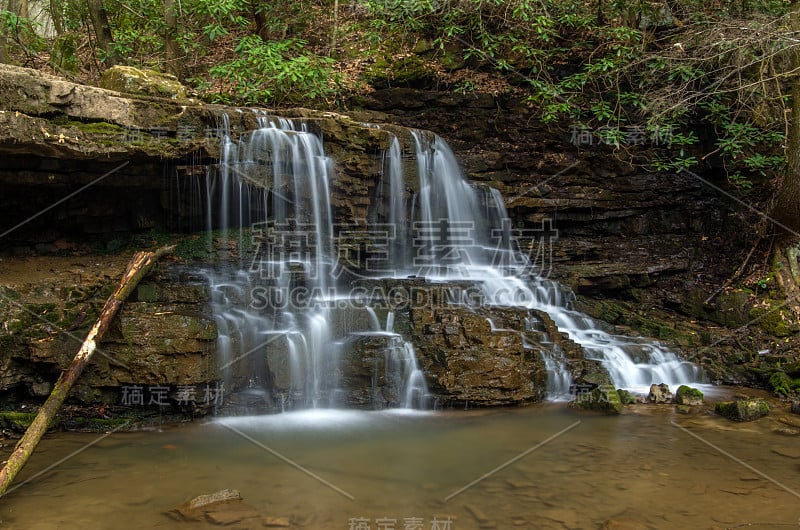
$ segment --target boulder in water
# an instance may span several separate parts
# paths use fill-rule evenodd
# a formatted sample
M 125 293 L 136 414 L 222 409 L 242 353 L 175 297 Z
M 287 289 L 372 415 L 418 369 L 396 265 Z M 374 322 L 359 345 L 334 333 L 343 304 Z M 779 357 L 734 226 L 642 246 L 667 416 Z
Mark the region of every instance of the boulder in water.
M 578 393 L 570 404 L 571 407 L 579 409 L 600 411 L 609 414 L 620 414 L 622 410 L 622 403 L 620 399 L 620 395 L 614 387 L 609 385 L 601 385 L 589 391 Z
M 720 402 L 715 405 L 715 411 L 722 416 L 734 421 L 751 421 L 767 415 L 769 411 L 769 405 L 762 399 L 744 399 L 736 401 Z
M 676 391 L 674 400 L 676 404 L 683 405 L 697 406 L 703 404 L 703 393 L 699 390 L 682 384 Z
M 663 403 L 668 403 L 672 402 L 673 396 L 670 390 L 668 385 L 661 383 L 663 384 L 652 384 L 648 396 L 648 400 L 649 402 L 658 404 Z
M 620 401 L 623 405 L 639 403 L 637 397 L 630 392 L 626 390 L 622 389 L 617 389 L 617 391 Z

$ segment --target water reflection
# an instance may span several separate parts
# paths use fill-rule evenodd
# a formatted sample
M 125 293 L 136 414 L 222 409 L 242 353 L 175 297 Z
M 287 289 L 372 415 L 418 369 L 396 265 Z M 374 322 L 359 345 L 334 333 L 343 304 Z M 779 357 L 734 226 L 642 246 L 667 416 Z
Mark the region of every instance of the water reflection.
M 347 529 L 351 518 L 366 518 L 374 529 L 379 518 L 396 519 L 395 528 L 404 528 L 404 519 L 422 518 L 426 530 L 438 515 L 452 518 L 451 528 L 597 528 L 609 520 L 634 522 L 644 528 L 724 528 L 746 523 L 771 523 L 766 528 L 795 524 L 800 516 L 800 499 L 670 424 L 673 420 L 795 491 L 800 490 L 797 476 L 800 460 L 796 438 L 773 433 L 779 415 L 741 426 L 708 414 L 677 415 L 670 406 L 637 406 L 616 417 L 577 415 L 558 403 L 527 408 L 463 412 L 311 411 L 263 417 L 230 418 L 150 432 L 115 434 L 6 496 L 0 507 L 3 528 L 42 528 L 177 527 L 163 512 L 195 496 L 225 488 L 239 489 L 247 502 L 265 516 L 288 517 L 311 528 Z M 92 435 L 60 434 L 43 442 L 19 482 L 96 438 Z M 276 452 L 352 496 L 354 501 L 275 456 Z M 577 421 L 581 423 L 536 449 L 529 450 Z M 236 528 L 261 528 L 261 522 L 243 522 Z M 495 473 L 491 471 L 516 458 L 514 462 Z M 451 496 L 478 478 L 473 486 Z

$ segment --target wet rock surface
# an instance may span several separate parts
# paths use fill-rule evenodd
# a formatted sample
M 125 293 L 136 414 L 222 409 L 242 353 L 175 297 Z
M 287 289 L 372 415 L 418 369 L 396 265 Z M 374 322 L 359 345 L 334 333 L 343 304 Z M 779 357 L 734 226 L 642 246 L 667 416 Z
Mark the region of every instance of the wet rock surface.
M 674 400 L 677 405 L 698 406 L 703 404 L 703 396 L 702 392 L 694 388 L 682 384 L 675 393 Z
M 762 399 L 748 399 L 739 399 L 734 401 L 722 402 L 716 404 L 715 411 L 719 414 L 731 420 L 740 422 L 753 421 L 767 415 L 770 410 L 768 403 Z
M 647 400 L 652 403 L 658 404 L 671 403 L 674 397 L 667 384 L 652 384 L 650 388 Z

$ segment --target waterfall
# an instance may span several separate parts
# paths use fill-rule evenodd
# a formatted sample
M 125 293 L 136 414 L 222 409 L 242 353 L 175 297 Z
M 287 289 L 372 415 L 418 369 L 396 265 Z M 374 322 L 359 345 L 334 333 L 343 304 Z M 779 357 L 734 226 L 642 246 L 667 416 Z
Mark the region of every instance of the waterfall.
M 219 201 L 217 212 L 210 206 L 208 226 L 219 230 L 222 241 L 228 242 L 233 229 L 238 230 L 238 248 L 231 250 L 237 257 L 206 272 L 212 292 L 212 302 L 219 329 L 218 347 L 224 376 L 238 386 L 265 389 L 268 385 L 278 389 L 282 401 L 301 406 L 318 406 L 329 403 L 336 390 L 337 345 L 332 339 L 330 307 L 326 302 L 335 288 L 331 272 L 333 264 L 333 231 L 329 192 L 332 164 L 317 136 L 298 129 L 289 121 L 269 122 L 266 117 L 259 117 L 261 127 L 236 141 L 231 140 L 227 118 L 221 130 L 221 157 L 218 167 L 209 169 L 208 184 L 210 201 Z M 244 259 L 248 245 L 255 246 L 255 257 L 245 265 Z M 277 373 L 287 376 L 277 381 L 267 381 Z M 248 226 L 256 227 L 251 235 L 242 228 Z
M 338 253 L 330 194 L 334 163 L 325 153 L 321 138 L 291 121 L 257 113 L 259 128 L 233 140 L 227 116 L 220 125 L 221 157 L 218 166 L 209 168 L 207 176 L 207 228 L 219 232 L 224 258 L 205 271 L 211 291 L 212 304 L 219 331 L 218 347 L 223 376 L 237 390 L 247 389 L 255 408 L 335 407 L 343 396 L 363 404 L 364 394 L 347 394 L 341 368 L 343 359 L 355 351 L 356 363 L 368 358 L 352 348 L 363 346 L 381 354 L 387 373 L 372 373 L 372 406 L 424 407 L 431 397 L 413 345 L 395 330 L 395 313 L 385 313 L 385 325 L 370 305 L 353 306 L 354 296 L 336 278 Z M 519 247 L 521 229 L 512 226 L 499 189 L 470 186 L 445 140 L 421 131 L 411 132 L 419 190 L 409 197 L 401 141 L 393 137 L 383 156 L 383 171 L 378 190 L 385 222 L 392 228 L 385 257 L 397 279 L 423 276 L 427 282 L 464 283 L 479 286 L 480 302 L 451 287 L 451 303 L 544 311 L 571 340 L 583 347 L 586 357 L 602 362 L 617 387 L 641 390 L 653 383 L 682 384 L 700 381 L 698 368 L 681 360 L 665 347 L 642 338 L 617 335 L 600 330 L 598 323 L 573 308 L 574 294 L 546 276 L 550 266 L 546 251 L 549 239 L 538 245 L 535 256 Z M 572 385 L 565 355 L 554 342 L 527 343 L 522 331 L 524 347 L 538 350 L 548 374 L 548 398 L 562 399 Z M 389 381 L 386 393 L 376 386 L 378 379 Z
M 233 141 L 228 117 L 224 115 L 219 132 L 221 157 L 218 166 L 208 168 L 206 189 L 209 200 L 206 209 L 208 231 L 217 230 L 230 256 L 205 272 L 211 291 L 212 308 L 219 331 L 217 347 L 223 377 L 235 389 L 260 398 L 263 408 L 335 407 L 341 394 L 338 377 L 345 336 L 383 335 L 387 342 L 388 365 L 397 373 L 388 374 L 399 389 L 397 405 L 423 407 L 428 391 L 412 345 L 394 332 L 394 314 L 388 314 L 384 332 L 373 308 L 336 304 L 349 296 L 336 283 L 333 215 L 330 198 L 330 183 L 333 177 L 333 161 L 326 155 L 320 138 L 292 121 L 257 113 L 259 128 Z M 390 216 L 399 225 L 405 208 L 402 172 L 397 166 L 401 149 L 397 142 L 386 157 L 390 179 Z M 365 311 L 369 321 L 362 329 L 355 323 L 357 311 Z M 406 239 L 407 230 L 401 228 L 400 235 Z M 249 252 L 254 258 L 245 261 Z
M 615 335 L 601 330 L 597 322 L 572 308 L 573 294 L 559 284 L 543 276 L 550 266 L 546 256 L 540 255 L 534 260 L 512 245 L 511 226 L 500 192 L 494 189 L 479 191 L 468 184 L 449 146 L 437 135 L 431 141 L 420 132 L 413 132 L 421 187 L 415 200 L 415 237 L 419 240 L 434 240 L 447 248 L 434 252 L 439 261 L 433 267 L 421 266 L 416 269 L 417 274 L 436 281 L 470 280 L 482 286 L 484 304 L 505 307 L 522 307 L 546 312 L 569 338 L 583 347 L 587 358 L 601 361 L 617 387 L 645 391 L 653 382 L 674 385 L 698 383 L 703 379 L 699 368 L 691 363 L 682 361 L 672 351 L 657 343 L 640 338 Z M 568 379 L 562 353 L 547 352 L 545 362 L 551 375 L 550 384 L 556 392 L 561 392 Z

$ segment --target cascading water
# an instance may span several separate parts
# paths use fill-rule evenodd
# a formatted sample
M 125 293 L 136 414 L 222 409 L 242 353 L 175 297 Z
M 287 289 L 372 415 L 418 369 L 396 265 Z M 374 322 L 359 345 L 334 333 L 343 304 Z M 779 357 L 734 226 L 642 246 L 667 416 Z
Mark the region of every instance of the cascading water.
M 256 225 L 255 258 L 245 265 L 243 261 L 248 242 L 244 231 L 239 229 L 238 260 L 208 272 L 219 332 L 219 347 L 224 375 L 240 374 L 237 386 L 247 385 L 254 391 L 262 390 L 270 383 L 268 365 L 278 363 L 272 356 L 284 356 L 290 375 L 277 385 L 281 390 L 280 400 L 311 407 L 328 401 L 335 385 L 336 347 L 331 341 L 329 306 L 324 301 L 330 293 L 333 237 L 328 185 L 332 166 L 317 137 L 304 131 L 296 131 L 291 123 L 268 124 L 262 119 L 262 127 L 234 142 L 230 137 L 227 119 L 223 124 L 219 167 L 210 169 L 208 177 L 209 198 L 220 198 L 218 215 L 209 207 L 209 226 L 221 229 L 222 241 L 228 241 L 228 231 Z M 301 305 L 286 296 L 301 288 L 307 303 Z M 241 372 L 252 372 L 247 381 L 241 381 Z M 240 362 L 247 370 L 236 370 Z
M 211 289 L 212 304 L 219 331 L 218 347 L 223 375 L 237 390 L 255 398 L 256 404 L 272 409 L 336 406 L 341 393 L 338 378 L 344 335 L 359 336 L 373 327 L 378 332 L 376 313 L 366 306 L 371 323 L 364 330 L 354 323 L 353 306 L 336 304 L 348 295 L 337 289 L 330 185 L 333 163 L 325 154 L 320 138 L 290 121 L 258 115 L 259 128 L 233 141 L 227 115 L 220 126 L 221 154 L 219 166 L 210 168 L 207 176 L 208 228 L 219 230 L 221 241 L 230 242 L 234 229 L 239 230 L 237 249 L 228 249 L 235 257 L 205 272 Z M 412 345 L 393 332 L 393 314 L 388 314 L 386 330 L 381 332 L 388 340 L 387 354 L 401 395 L 397 404 L 422 407 L 427 391 Z M 244 260 L 249 241 L 242 227 L 254 226 L 252 235 L 254 259 Z M 390 206 L 399 219 L 403 203 Z M 392 182 L 402 185 L 402 174 Z
M 228 249 L 235 257 L 207 272 L 220 336 L 221 367 L 229 380 L 271 408 L 335 406 L 343 392 L 339 379 L 341 358 L 359 341 L 382 340 L 386 374 L 373 374 L 373 380 L 392 381 L 394 398 L 381 397 L 373 382 L 373 403 L 423 407 L 430 396 L 412 344 L 394 330 L 395 313 L 387 312 L 384 327 L 371 307 L 360 307 L 360 317 L 339 303 L 350 295 L 336 283 L 337 252 L 330 195 L 333 165 L 318 137 L 290 121 L 258 116 L 260 128 L 233 141 L 226 121 L 222 124 L 220 166 L 209 170 L 207 184 L 209 229 L 219 229 L 227 242 L 233 229 L 254 225 L 255 259 L 245 261 L 245 248 L 250 241 L 240 229 L 237 249 Z M 659 345 L 642 339 L 614 335 L 601 330 L 595 321 L 572 309 L 572 293 L 544 276 L 544 255 L 534 260 L 515 245 L 514 233 L 499 190 L 468 185 L 451 150 L 440 137 L 412 130 L 419 191 L 408 198 L 400 140 L 393 137 L 385 154 L 380 192 L 385 218 L 393 229 L 386 254 L 396 279 L 423 278 L 427 281 L 479 285 L 482 306 L 533 309 L 547 313 L 559 329 L 584 349 L 586 357 L 602 362 L 617 387 L 640 390 L 652 383 L 682 384 L 699 381 L 698 369 Z M 556 344 L 544 340 L 536 345 L 524 342 L 527 349 L 538 349 L 548 374 L 548 398 L 564 398 L 571 384 L 565 356 Z M 453 291 L 451 302 L 467 306 L 476 304 Z
M 601 330 L 597 322 L 572 308 L 573 295 L 561 285 L 540 275 L 549 264 L 542 254 L 535 261 L 513 246 L 509 218 L 499 191 L 492 188 L 480 191 L 468 185 L 452 152 L 444 141 L 436 135 L 431 139 L 417 130 L 413 134 L 416 150 L 420 190 L 414 198 L 415 237 L 419 240 L 430 240 L 431 233 L 436 233 L 441 245 L 435 266 L 410 262 L 403 256 L 394 256 L 395 261 L 404 264 L 403 269 L 436 281 L 472 281 L 482 286 L 484 304 L 505 307 L 522 307 L 544 311 L 554 320 L 559 329 L 584 348 L 587 357 L 602 362 L 616 386 L 644 392 L 653 382 L 671 385 L 698 383 L 702 377 L 698 367 L 682 361 L 672 352 L 660 345 L 641 338 L 614 335 Z M 561 351 L 542 352 L 550 377 L 550 395 L 563 394 L 570 382 Z M 443 230 L 450 231 L 445 238 Z

